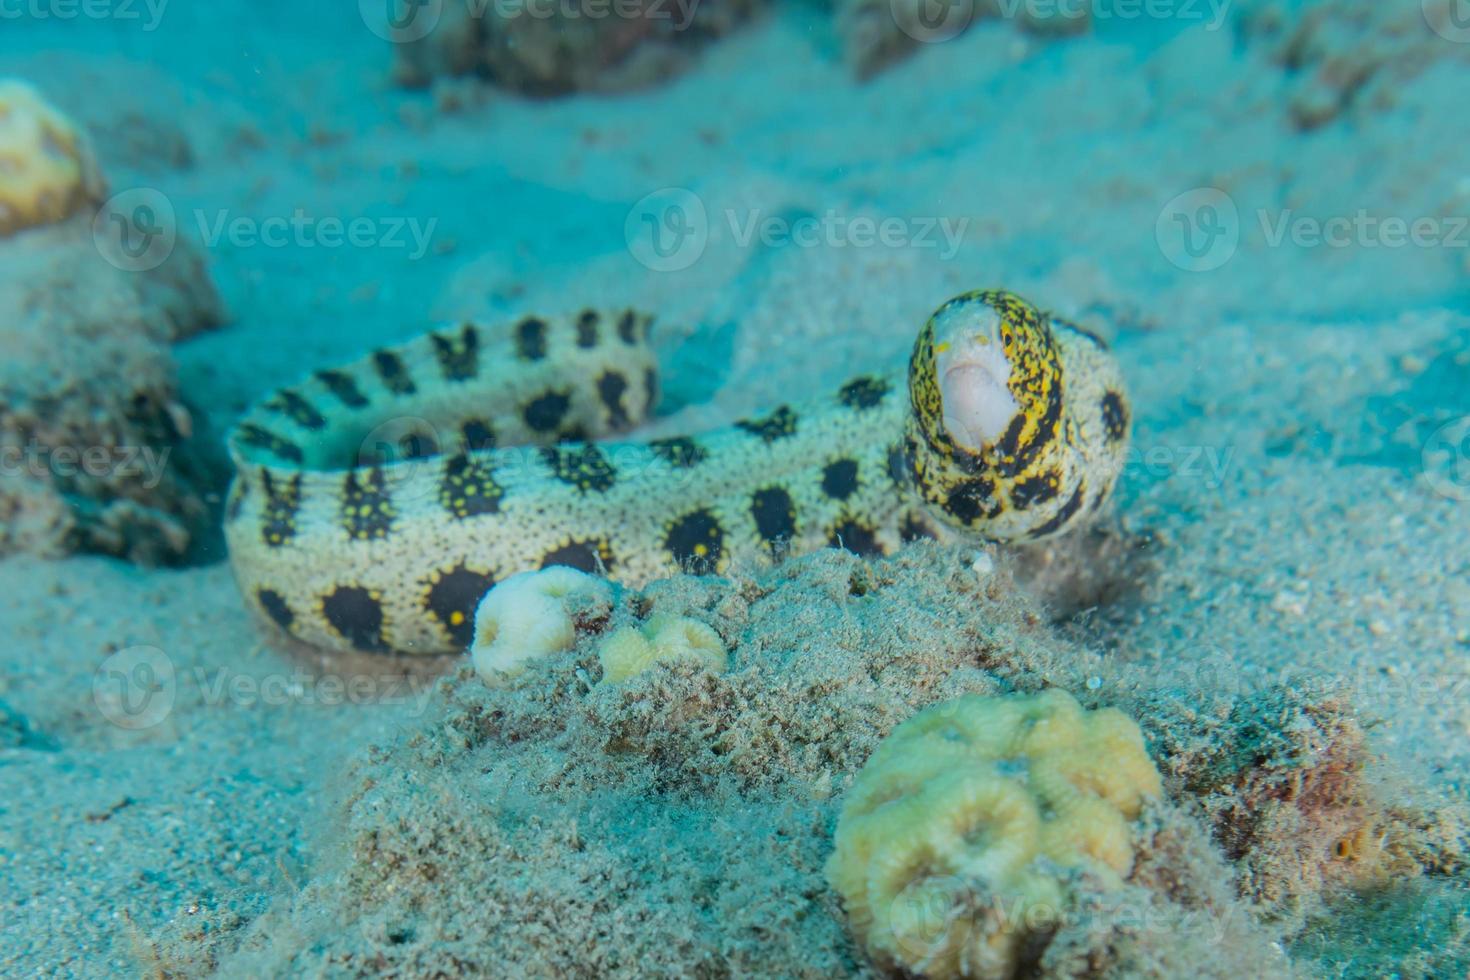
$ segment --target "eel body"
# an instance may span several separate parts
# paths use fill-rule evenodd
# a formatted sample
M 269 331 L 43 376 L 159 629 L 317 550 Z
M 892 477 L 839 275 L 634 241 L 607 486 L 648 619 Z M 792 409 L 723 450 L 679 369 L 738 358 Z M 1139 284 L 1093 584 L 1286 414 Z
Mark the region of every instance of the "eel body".
M 313 376 L 261 399 L 235 427 L 229 442 L 237 473 L 227 501 L 225 531 L 236 579 L 249 606 L 295 638 L 328 649 L 427 655 L 466 648 L 477 603 L 494 584 L 515 573 L 561 563 L 637 585 L 679 570 L 716 574 L 738 561 L 769 561 L 827 546 L 884 555 L 919 537 L 1012 541 L 1049 537 L 1082 523 L 1107 500 L 1127 448 L 1129 409 L 1116 365 L 1099 339 L 998 290 L 962 294 L 941 307 L 920 330 L 907 373 L 863 375 L 806 402 L 788 404 L 709 433 L 646 441 L 617 439 L 644 419 L 658 398 L 655 360 L 648 342 L 651 318 L 635 311 L 586 310 L 563 319 L 529 316 L 497 329 L 466 323 Z

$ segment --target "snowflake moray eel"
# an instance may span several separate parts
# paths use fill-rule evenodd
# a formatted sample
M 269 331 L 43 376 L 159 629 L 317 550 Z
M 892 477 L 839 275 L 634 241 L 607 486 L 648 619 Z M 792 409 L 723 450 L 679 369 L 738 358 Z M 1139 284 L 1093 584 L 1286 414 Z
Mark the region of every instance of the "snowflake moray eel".
M 863 554 L 887 554 L 916 538 L 1016 541 L 1047 538 L 1085 522 L 1108 498 L 1126 451 L 1131 415 L 1118 369 L 1102 340 L 1003 291 L 976 291 L 950 299 L 931 316 L 917 337 L 906 375 L 863 375 L 806 404 L 784 405 L 713 432 L 641 442 L 598 441 L 636 427 L 657 401 L 657 375 L 648 337 L 651 318 L 637 312 L 587 310 L 566 318 L 524 317 L 498 331 L 473 324 L 441 330 L 267 395 L 246 413 L 228 439 L 236 474 L 226 504 L 225 532 L 236 580 L 252 609 L 300 641 L 328 649 L 429 655 L 464 650 L 472 634 L 474 608 L 490 586 L 516 572 L 562 563 L 636 585 L 679 570 L 718 574 L 737 561 L 767 561 L 832 545 Z

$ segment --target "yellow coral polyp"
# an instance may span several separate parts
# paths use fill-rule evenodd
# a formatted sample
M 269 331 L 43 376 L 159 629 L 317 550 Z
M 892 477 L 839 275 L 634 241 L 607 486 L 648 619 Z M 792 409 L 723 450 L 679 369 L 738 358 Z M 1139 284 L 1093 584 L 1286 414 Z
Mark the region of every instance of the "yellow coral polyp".
M 723 671 L 728 666 L 728 653 L 718 634 L 706 624 L 687 617 L 655 617 L 641 628 L 625 627 L 615 631 L 604 640 L 599 649 L 599 659 L 603 669 L 603 681 L 615 683 L 627 679 L 661 662 L 694 661 L 713 671 Z
M 74 124 L 45 101 L 31 85 L 18 80 L 0 80 L 0 236 L 8 236 L 25 229 L 58 222 L 89 206 L 99 204 L 106 195 L 105 184 L 86 138 Z
M 1136 724 L 1114 708 L 1087 712 L 1067 692 L 1050 690 L 1034 696 L 987 697 L 971 695 L 926 709 L 895 729 L 879 747 L 854 782 L 840 816 L 827 872 L 830 883 L 843 898 L 853 933 L 878 963 L 929 978 L 1000 978 L 1012 976 L 1027 938 L 1054 925 L 1066 906 L 1065 872 L 1085 871 L 1109 888 L 1131 873 L 1135 853 L 1130 822 L 1139 816 L 1145 800 L 1161 793 L 1161 782 Z

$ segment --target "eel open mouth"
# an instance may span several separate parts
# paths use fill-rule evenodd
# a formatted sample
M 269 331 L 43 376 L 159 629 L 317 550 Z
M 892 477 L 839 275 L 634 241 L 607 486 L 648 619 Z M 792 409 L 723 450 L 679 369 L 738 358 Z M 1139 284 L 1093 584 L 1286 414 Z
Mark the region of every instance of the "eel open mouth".
M 945 314 L 935 325 L 936 365 L 943 407 L 943 420 L 949 435 L 960 448 L 975 454 L 994 443 L 1007 429 L 1020 407 L 1008 388 L 1011 372 L 1000 334 L 1001 317 L 992 307 L 982 304 L 964 304 Z

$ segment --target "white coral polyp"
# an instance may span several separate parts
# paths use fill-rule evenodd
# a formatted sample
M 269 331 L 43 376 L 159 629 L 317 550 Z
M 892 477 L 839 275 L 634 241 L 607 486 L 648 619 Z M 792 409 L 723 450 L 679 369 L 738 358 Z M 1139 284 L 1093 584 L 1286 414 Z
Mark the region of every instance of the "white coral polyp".
M 593 598 L 611 599 L 611 586 L 604 580 L 568 567 L 555 566 L 541 570 L 518 573 L 493 587 L 480 602 L 475 615 L 475 631 L 470 653 L 475 670 L 488 685 L 501 686 L 524 671 L 533 661 L 569 650 L 576 640 L 571 601 Z

